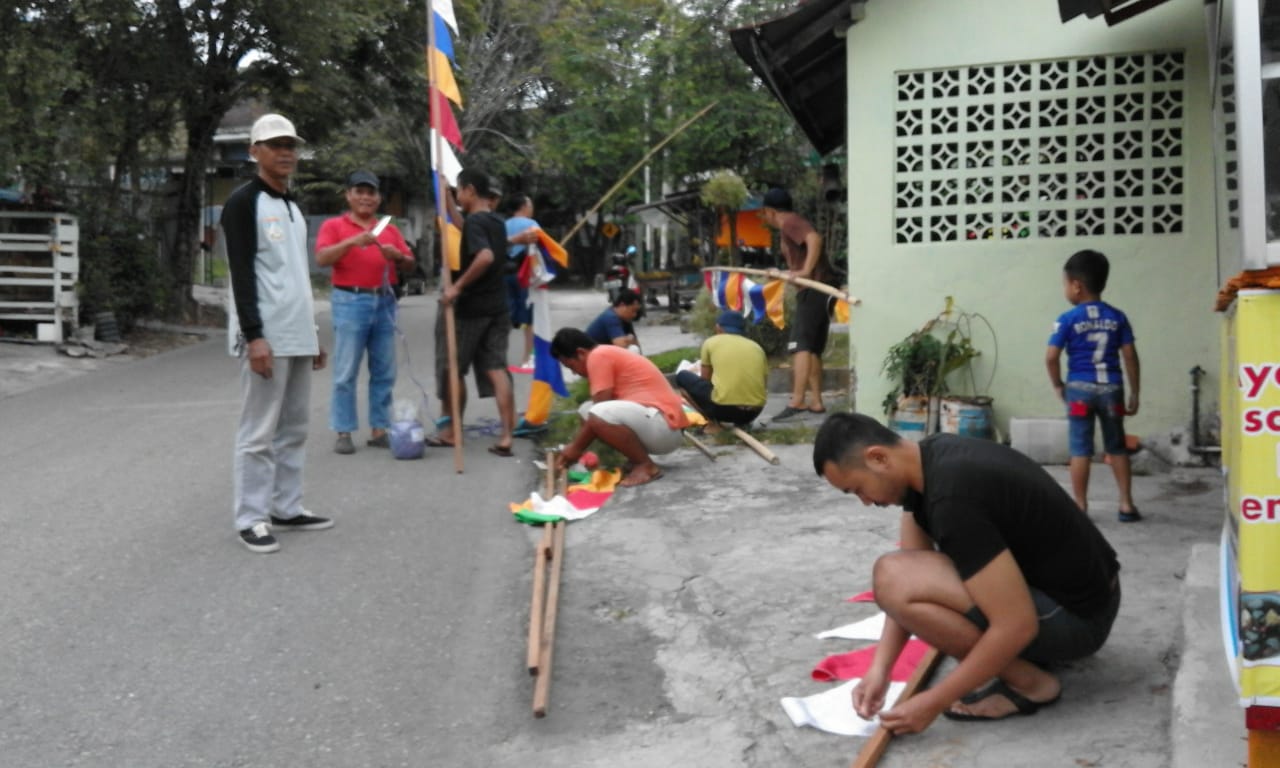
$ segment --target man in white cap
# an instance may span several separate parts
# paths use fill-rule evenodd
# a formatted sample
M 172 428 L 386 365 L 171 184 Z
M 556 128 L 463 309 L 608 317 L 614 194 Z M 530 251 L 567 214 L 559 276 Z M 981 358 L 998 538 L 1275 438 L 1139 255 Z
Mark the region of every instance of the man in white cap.
M 299 139 L 292 123 L 279 114 L 261 116 L 251 128 L 250 153 L 258 166 L 258 175 L 231 194 L 224 206 L 221 221 L 226 240 L 232 292 L 228 318 L 232 353 L 241 359 L 242 407 L 233 461 L 233 508 L 240 541 L 253 552 L 266 553 L 280 549 L 271 530 L 319 530 L 333 527 L 333 520 L 310 514 L 302 505 L 302 478 L 309 413 L 310 372 L 325 367 L 325 352 L 319 345 L 310 280 L 306 219 L 289 193 L 289 180 L 296 168 Z

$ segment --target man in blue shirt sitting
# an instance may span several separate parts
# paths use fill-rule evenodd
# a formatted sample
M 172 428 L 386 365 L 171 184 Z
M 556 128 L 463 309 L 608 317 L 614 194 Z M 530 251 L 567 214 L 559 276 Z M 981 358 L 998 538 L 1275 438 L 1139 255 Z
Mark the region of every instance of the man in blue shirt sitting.
M 620 291 L 612 305 L 595 318 L 586 330 L 587 335 L 598 344 L 619 346 L 638 353 L 641 351 L 633 323 L 642 309 L 642 300 L 640 295 L 633 290 L 625 289 Z

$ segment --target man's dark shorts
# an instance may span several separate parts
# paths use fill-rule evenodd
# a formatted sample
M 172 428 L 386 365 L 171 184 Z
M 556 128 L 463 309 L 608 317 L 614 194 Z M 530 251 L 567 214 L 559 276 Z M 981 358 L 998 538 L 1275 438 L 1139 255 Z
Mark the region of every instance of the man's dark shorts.
M 1111 597 L 1106 606 L 1091 618 L 1082 618 L 1068 611 L 1047 595 L 1035 588 L 1030 589 L 1039 622 L 1039 632 L 1034 640 L 1019 654 L 1020 658 L 1039 664 L 1067 661 L 1091 655 L 1101 648 L 1108 637 L 1122 601 L 1118 574 L 1114 578 Z M 975 605 L 964 615 L 983 632 L 990 626 L 987 619 Z
M 821 356 L 827 344 L 830 321 L 828 306 L 828 296 L 824 293 L 811 289 L 802 289 L 796 295 L 792 329 L 787 348 L 787 353 L 808 352 Z
M 458 376 L 463 379 L 473 365 L 476 371 L 475 382 L 478 396 L 482 398 L 492 397 L 494 393 L 492 382 L 486 372 L 493 370 L 499 370 L 506 374 L 510 319 L 506 312 L 500 314 L 477 317 L 455 317 Z M 435 367 L 438 396 L 443 400 L 447 398 L 448 360 L 444 306 L 440 305 L 435 329 L 436 359 Z

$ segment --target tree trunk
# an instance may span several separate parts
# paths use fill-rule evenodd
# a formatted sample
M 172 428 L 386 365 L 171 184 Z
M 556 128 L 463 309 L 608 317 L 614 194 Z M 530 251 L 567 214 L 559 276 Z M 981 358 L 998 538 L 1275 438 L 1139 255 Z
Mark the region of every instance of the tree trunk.
M 177 321 L 194 321 L 196 317 L 192 287 L 196 253 L 200 242 L 206 175 L 213 148 L 213 126 L 217 125 L 221 115 L 203 115 L 194 119 L 189 115 L 186 121 L 188 129 L 186 153 L 177 199 L 174 230 L 169 250 L 169 278 L 168 307 L 170 316 Z

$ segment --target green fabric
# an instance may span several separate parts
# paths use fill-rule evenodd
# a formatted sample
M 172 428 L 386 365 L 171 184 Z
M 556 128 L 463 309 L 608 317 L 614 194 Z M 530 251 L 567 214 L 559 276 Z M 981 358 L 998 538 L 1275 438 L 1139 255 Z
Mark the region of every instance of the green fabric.
M 712 370 L 712 399 L 716 404 L 755 407 L 762 407 L 767 400 L 766 380 L 768 369 L 767 357 L 762 347 L 751 339 L 731 333 L 718 333 L 705 341 L 701 349 L 701 361 L 704 366 L 710 365 Z
M 559 515 L 539 513 L 531 510 L 522 510 L 514 513 L 513 517 L 519 522 L 534 525 L 552 523 L 562 521 L 563 517 Z
M 569 485 L 589 483 L 591 481 L 592 473 L 588 471 L 572 470 L 567 471 L 567 480 Z

